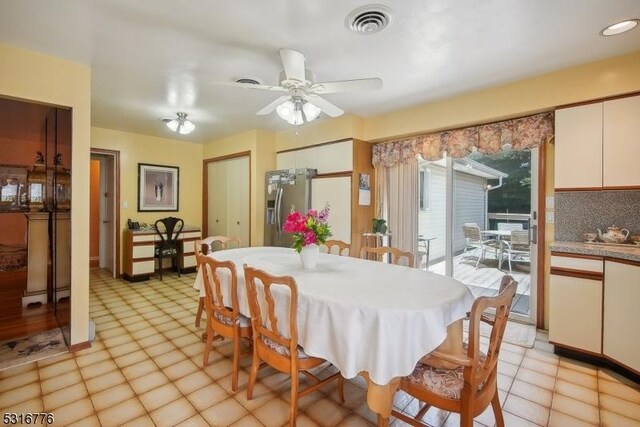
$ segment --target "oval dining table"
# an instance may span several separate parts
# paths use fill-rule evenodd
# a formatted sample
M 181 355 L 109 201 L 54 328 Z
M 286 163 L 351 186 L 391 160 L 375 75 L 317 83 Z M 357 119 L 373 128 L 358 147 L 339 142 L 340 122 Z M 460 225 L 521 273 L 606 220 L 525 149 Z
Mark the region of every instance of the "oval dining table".
M 207 255 L 220 261 L 233 261 L 237 270 L 239 311 L 249 317 L 243 263 L 261 269 L 271 274 L 292 276 L 296 281 L 298 288 L 297 326 L 299 343 L 307 354 L 325 359 L 332 364 L 348 379 L 360 374 L 368 381 L 367 402 L 370 409 L 378 415 L 378 425 L 387 425 L 392 407 L 393 398 L 401 377 L 410 375 L 421 358 L 436 349 L 462 355 L 462 319 L 470 309 L 474 299 L 468 288 L 459 281 L 423 270 L 363 259 L 321 253 L 316 269 L 303 269 L 298 254 L 290 248 L 268 247 L 248 247 L 213 252 Z M 219 274 L 225 301 L 230 301 L 229 277 Z M 204 298 L 203 280 L 200 271 L 193 285 Z

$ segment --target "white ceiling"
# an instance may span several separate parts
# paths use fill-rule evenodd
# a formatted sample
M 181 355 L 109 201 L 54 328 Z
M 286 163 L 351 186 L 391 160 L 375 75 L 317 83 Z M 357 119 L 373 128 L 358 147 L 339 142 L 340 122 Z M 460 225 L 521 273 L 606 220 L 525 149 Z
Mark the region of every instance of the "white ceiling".
M 307 56 L 306 65 L 323 81 L 371 77 L 383 78 L 384 89 L 374 92 L 326 95 L 327 99 L 350 113 L 366 117 L 497 84 L 640 49 L 640 29 L 607 39 L 597 34 L 604 26 L 624 19 L 640 17 L 640 0 L 428 0 L 397 0 L 384 3 L 394 11 L 394 21 L 384 32 L 367 36 L 349 32 L 343 23 L 350 10 L 369 3 L 361 0 L 238 0 L 0 0 L 0 42 L 88 64 L 92 67 L 92 122 L 94 126 L 202 142 L 253 128 L 280 130 L 291 127 L 274 114 L 258 117 L 254 113 L 281 94 L 210 85 L 211 81 L 230 81 L 239 77 L 255 77 L 267 84 L 277 84 L 281 64 L 277 50 L 284 47 L 299 50 Z M 190 136 L 171 133 L 158 119 L 171 116 L 178 111 L 185 111 L 198 127 Z

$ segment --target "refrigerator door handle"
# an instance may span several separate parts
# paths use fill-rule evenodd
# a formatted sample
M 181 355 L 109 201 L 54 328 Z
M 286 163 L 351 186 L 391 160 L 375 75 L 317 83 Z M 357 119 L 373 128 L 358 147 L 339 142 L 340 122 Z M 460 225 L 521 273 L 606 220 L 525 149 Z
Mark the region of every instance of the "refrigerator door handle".
M 276 198 L 276 205 L 275 210 L 276 220 L 277 234 L 280 234 L 281 230 L 281 209 L 282 195 L 283 189 L 284 188 L 280 187 L 277 189 Z

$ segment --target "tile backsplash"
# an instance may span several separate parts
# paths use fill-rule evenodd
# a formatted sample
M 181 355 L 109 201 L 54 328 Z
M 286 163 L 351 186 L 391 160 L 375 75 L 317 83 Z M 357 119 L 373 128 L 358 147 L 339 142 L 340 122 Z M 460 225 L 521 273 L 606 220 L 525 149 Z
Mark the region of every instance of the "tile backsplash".
M 640 191 L 579 191 L 575 192 L 555 192 L 555 241 L 582 241 L 584 232 L 595 232 L 598 227 L 604 232 L 608 226 L 614 225 L 628 229 L 631 235 L 640 234 Z

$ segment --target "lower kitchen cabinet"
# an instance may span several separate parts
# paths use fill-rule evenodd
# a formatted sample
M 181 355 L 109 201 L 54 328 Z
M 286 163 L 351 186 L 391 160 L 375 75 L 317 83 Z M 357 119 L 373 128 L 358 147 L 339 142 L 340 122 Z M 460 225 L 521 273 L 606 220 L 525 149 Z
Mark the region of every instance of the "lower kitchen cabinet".
M 575 258 L 562 256 L 552 256 L 549 296 L 549 341 L 555 344 L 600 355 L 602 343 L 602 320 L 603 276 L 602 271 L 603 263 L 602 258 L 596 259 Z
M 634 265 L 617 261 L 607 260 L 605 264 L 604 315 L 603 354 L 609 358 L 614 360 L 640 373 L 640 264 Z

